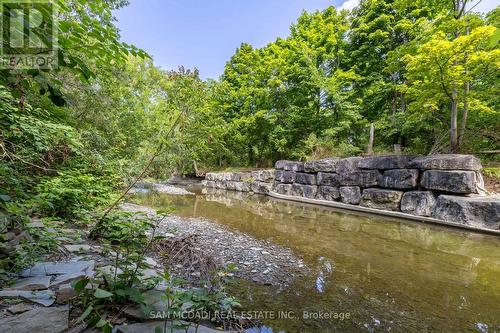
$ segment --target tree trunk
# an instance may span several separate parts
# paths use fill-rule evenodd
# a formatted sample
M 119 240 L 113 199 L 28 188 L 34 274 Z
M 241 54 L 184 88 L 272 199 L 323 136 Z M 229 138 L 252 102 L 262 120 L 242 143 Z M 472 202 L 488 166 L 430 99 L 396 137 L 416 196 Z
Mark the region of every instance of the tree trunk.
M 468 115 L 468 97 L 470 89 L 470 83 L 467 77 L 469 73 L 467 68 L 468 54 L 466 53 L 464 57 L 464 64 L 466 80 L 464 84 L 464 105 L 462 114 L 462 118 L 461 122 L 460 131 L 458 135 L 458 150 L 460 150 L 462 145 L 463 139 L 465 132 Z M 468 36 L 469 32 L 469 27 L 467 27 L 466 29 L 466 33 Z
M 367 154 L 369 155 L 373 155 L 374 136 L 375 128 L 374 123 L 371 123 L 370 128 L 370 135 L 368 144 L 367 149 Z
M 454 87 L 452 92 L 451 101 L 450 124 L 450 148 L 452 153 L 456 153 L 458 150 L 458 146 L 457 123 L 457 115 L 458 101 L 457 97 L 458 93 L 456 88 Z

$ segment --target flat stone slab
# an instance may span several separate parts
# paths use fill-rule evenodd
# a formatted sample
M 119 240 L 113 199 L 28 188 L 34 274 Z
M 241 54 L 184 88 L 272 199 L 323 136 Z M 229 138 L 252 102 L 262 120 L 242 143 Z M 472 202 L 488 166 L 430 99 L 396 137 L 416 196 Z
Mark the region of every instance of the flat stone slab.
M 91 277 L 93 276 L 93 271 L 90 275 L 84 272 L 76 272 L 78 273 L 65 274 L 61 275 L 57 275 L 53 281 L 52 280 L 51 286 L 58 286 L 56 285 L 71 283 L 71 282 L 88 276 Z
M 432 217 L 446 221 L 481 227 L 484 227 L 497 230 L 500 229 L 500 199 L 491 197 L 466 197 L 447 195 L 440 195 L 437 200 L 437 201 Z
M 463 194 L 477 193 L 476 178 L 476 173 L 473 171 L 457 171 L 435 170 L 427 170 L 422 174 L 421 185 L 425 189 L 445 192 Z
M 27 278 L 19 280 L 13 285 L 6 289 L 9 290 L 29 290 L 27 291 L 36 290 L 41 290 L 46 289 L 49 287 L 51 278 L 49 277 L 51 276 L 37 276 L 35 277 Z
M 19 298 L 27 300 L 31 302 L 39 304 L 47 307 L 53 304 L 55 300 L 55 294 L 50 290 L 35 291 L 19 290 L 0 290 L 0 298 Z
M 330 159 L 326 159 L 318 160 L 308 161 L 304 163 L 304 171 L 308 173 L 327 172 L 332 172 L 334 173 L 336 171 L 337 165 L 340 160 L 340 158 L 328 158 Z
M 75 273 L 84 272 L 88 273 L 94 269 L 95 262 L 93 260 L 89 261 L 83 261 L 60 263 L 62 262 L 43 262 L 35 264 L 33 267 L 23 270 L 20 274 L 20 276 L 25 277 L 30 277 L 48 275 L 54 275 L 71 274 Z
M 360 205 L 366 207 L 385 210 L 398 211 L 400 210 L 400 202 L 402 198 L 403 192 L 401 191 L 378 189 L 373 189 L 364 189 L 362 195 Z
M 426 156 L 418 157 L 414 158 L 409 164 L 409 168 L 417 168 L 423 170 L 437 169 L 440 170 L 465 170 L 478 171 L 482 169 L 481 163 L 479 159 L 472 155 L 448 154 L 439 154 L 437 155 Z
M 401 210 L 402 212 L 418 216 L 431 216 L 436 203 L 436 197 L 432 192 L 428 191 L 412 191 L 404 193 L 401 202 Z
M 7 311 L 12 314 L 19 314 L 33 309 L 33 305 L 28 304 L 24 303 L 21 303 L 14 305 L 7 308 Z
M 416 156 L 398 155 L 391 155 L 389 156 L 385 156 L 367 157 L 360 160 L 358 165 L 360 169 L 377 169 L 381 170 L 398 169 L 404 169 L 408 167 L 410 161 L 414 159 Z
M 361 191 L 360 187 L 356 186 L 347 186 L 343 187 L 340 187 L 339 190 L 341 198 L 341 201 L 346 204 L 357 205 L 360 203 L 361 197 Z
M 5 333 L 20 333 L 24 332 L 29 333 L 60 333 L 64 331 L 68 328 L 68 315 L 69 313 L 67 305 L 62 307 L 38 308 L 15 316 L 7 317 L 0 319 L 0 332 Z
M 381 177 L 379 182 L 381 187 L 395 189 L 411 189 L 416 188 L 418 184 L 419 170 L 417 169 L 392 169 L 390 170 L 386 170 Z
M 68 245 L 64 245 L 64 247 L 67 251 L 72 253 L 89 252 L 92 250 L 91 246 L 87 244 L 70 244 Z

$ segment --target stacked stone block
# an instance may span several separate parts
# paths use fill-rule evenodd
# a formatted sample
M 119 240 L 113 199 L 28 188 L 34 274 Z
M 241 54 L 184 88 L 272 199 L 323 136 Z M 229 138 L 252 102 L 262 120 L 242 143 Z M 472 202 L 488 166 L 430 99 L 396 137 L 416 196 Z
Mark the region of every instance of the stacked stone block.
M 208 173 L 203 184 L 207 187 L 264 194 L 272 191 L 284 195 L 339 202 L 390 211 L 399 211 L 417 216 L 434 217 L 442 220 L 497 229 L 500 229 L 500 199 L 479 196 L 484 186 L 480 172 L 482 167 L 478 159 L 470 155 L 448 155 L 418 156 L 391 156 L 332 158 L 303 162 L 283 160 L 277 161 L 274 170 L 262 170 L 244 173 Z

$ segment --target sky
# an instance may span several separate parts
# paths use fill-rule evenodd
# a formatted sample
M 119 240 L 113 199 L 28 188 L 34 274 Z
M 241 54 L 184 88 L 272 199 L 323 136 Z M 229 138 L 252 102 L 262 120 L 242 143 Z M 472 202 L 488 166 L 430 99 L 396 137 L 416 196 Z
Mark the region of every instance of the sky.
M 121 31 L 122 41 L 138 46 L 148 52 L 153 58 L 156 65 L 166 69 L 176 69 L 181 65 L 187 68 L 198 68 L 203 79 L 210 78 L 216 79 L 222 74 L 225 64 L 243 41 L 257 47 L 262 47 L 273 41 L 278 37 L 285 37 L 289 35 L 289 27 L 300 15 L 303 10 L 311 11 L 324 9 L 332 5 L 339 8 L 352 9 L 360 0 L 130 0 L 130 5 L 115 12 L 118 27 Z M 483 0 L 475 10 L 487 11 L 495 7 L 497 0 Z

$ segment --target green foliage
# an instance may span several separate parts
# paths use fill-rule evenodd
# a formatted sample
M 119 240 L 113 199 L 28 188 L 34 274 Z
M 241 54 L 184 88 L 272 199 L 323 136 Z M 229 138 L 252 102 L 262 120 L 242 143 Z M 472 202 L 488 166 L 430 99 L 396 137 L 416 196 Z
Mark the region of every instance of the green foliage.
M 33 199 L 41 213 L 45 215 L 61 217 L 69 220 L 77 218 L 94 209 L 105 205 L 110 202 L 113 193 L 113 189 L 119 183 L 119 179 L 110 175 L 102 176 L 87 173 L 83 170 L 65 170 L 59 172 L 57 176 L 53 177 L 45 177 L 41 179 L 35 190 L 38 194 Z

